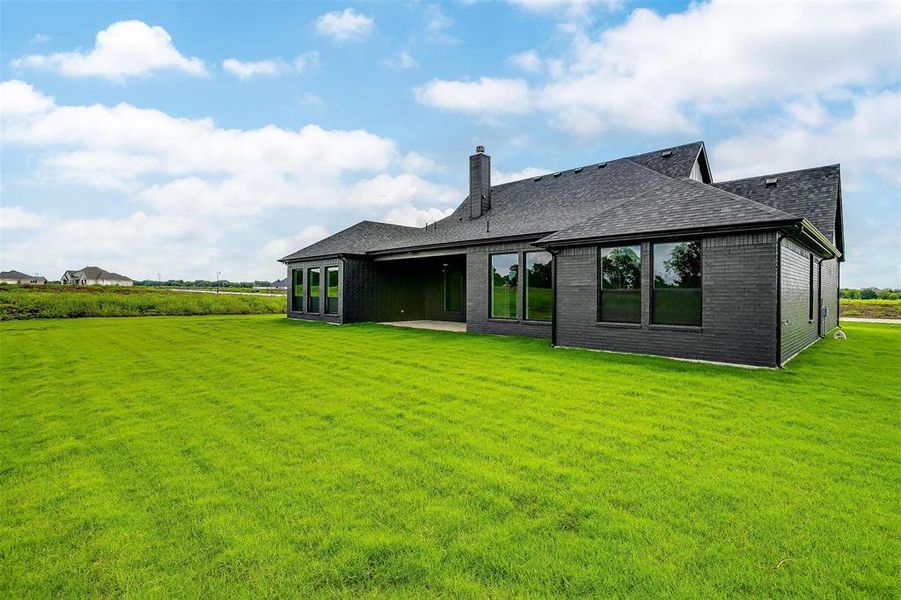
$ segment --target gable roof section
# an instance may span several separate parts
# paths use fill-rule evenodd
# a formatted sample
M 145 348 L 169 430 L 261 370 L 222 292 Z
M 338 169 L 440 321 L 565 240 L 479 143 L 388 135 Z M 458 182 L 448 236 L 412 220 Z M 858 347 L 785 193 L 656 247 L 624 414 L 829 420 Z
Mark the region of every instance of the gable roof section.
M 692 143 L 637 155 L 628 158 L 630 160 L 655 171 L 671 177 L 689 177 L 696 161 L 700 159 L 702 163 L 702 172 L 705 177 L 705 182 L 711 182 L 709 170 L 706 159 L 706 151 L 702 141 Z
M 413 232 L 419 232 L 419 228 L 369 221 L 363 221 L 280 259 L 283 262 L 299 260 L 306 258 L 343 254 L 363 254 L 367 251 L 381 244 L 390 244 L 394 240 L 402 239 Z
M 665 184 L 600 213 L 574 226 L 542 238 L 535 244 L 546 246 L 581 240 L 619 239 L 631 236 L 658 234 L 670 234 L 700 230 L 743 228 L 753 226 L 770 226 L 801 222 L 802 218 L 687 178 L 669 179 Z
M 830 240 L 843 253 L 843 233 L 841 229 L 840 184 L 840 166 L 836 164 L 827 166 L 714 183 L 717 187 L 789 213 L 803 216 Z M 776 179 L 775 185 L 766 185 L 767 179 Z

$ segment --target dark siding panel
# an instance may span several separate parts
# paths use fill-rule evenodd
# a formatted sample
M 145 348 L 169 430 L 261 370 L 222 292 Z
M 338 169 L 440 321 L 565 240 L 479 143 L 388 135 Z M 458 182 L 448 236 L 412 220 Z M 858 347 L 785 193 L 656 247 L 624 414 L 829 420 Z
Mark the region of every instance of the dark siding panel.
M 777 366 L 777 348 L 775 331 L 776 315 L 776 238 L 774 233 L 751 234 L 705 238 L 702 243 L 703 325 L 699 328 L 664 328 L 650 324 L 650 255 L 648 243 L 642 244 L 642 325 L 630 327 L 596 323 L 597 299 L 597 247 L 566 248 L 558 257 L 558 320 L 557 327 L 558 345 L 661 355 L 684 358 L 766 366 Z
M 809 320 L 809 258 L 811 253 L 789 239 L 783 239 L 781 251 L 781 280 L 782 284 L 781 295 L 781 363 L 786 361 L 818 339 L 818 330 L 816 316 L 818 305 L 816 292 L 818 283 L 816 263 L 818 259 L 815 258 L 814 279 L 814 320 Z

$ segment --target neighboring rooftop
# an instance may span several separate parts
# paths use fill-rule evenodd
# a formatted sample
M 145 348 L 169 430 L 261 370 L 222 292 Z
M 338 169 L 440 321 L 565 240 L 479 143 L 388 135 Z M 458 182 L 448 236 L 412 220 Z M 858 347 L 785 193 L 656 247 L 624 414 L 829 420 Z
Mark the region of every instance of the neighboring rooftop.
M 81 269 L 66 270 L 66 273 L 78 274 L 83 273 L 86 279 L 95 280 L 110 280 L 131 281 L 131 279 L 123 275 L 105 270 L 95 266 L 87 266 Z
M 40 281 L 40 280 L 47 281 L 44 277 L 30 275 L 14 270 L 6 271 L 0 272 L 0 279 L 10 279 L 24 281 L 33 281 L 31 280 Z

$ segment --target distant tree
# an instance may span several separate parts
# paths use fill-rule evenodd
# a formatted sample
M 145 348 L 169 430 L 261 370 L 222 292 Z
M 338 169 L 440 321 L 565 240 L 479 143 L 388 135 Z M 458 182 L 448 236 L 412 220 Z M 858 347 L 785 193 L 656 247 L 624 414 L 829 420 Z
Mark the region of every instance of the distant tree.
M 860 298 L 865 300 L 876 299 L 878 294 L 877 289 L 873 288 L 863 288 L 860 293 Z

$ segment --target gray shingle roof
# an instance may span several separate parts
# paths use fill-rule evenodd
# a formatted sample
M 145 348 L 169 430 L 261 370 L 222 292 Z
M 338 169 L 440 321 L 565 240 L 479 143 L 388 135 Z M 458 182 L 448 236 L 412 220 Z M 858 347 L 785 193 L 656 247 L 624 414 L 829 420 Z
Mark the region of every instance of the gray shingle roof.
M 426 227 L 408 227 L 364 221 L 281 259 L 285 262 L 328 255 L 404 251 L 438 246 L 476 244 L 506 238 L 544 238 L 549 241 L 558 241 L 576 236 L 595 237 L 602 235 L 601 227 L 609 227 L 609 235 L 626 235 L 734 225 L 771 224 L 782 221 L 798 221 L 813 214 L 821 217 L 813 223 L 820 227 L 831 209 L 834 222 L 835 204 L 820 206 L 817 200 L 787 200 L 780 205 L 756 197 L 748 198 L 727 188 L 732 182 L 713 186 L 688 179 L 697 158 L 705 150 L 702 141 L 681 146 L 498 185 L 491 186 L 491 209 L 476 219 L 469 219 L 468 199 L 463 201 L 448 217 Z M 804 195 L 805 185 L 785 185 L 792 193 L 785 196 Z M 821 198 L 823 191 L 807 183 L 807 191 Z
M 107 280 L 131 281 L 131 279 L 118 273 L 110 272 L 95 266 L 88 266 L 77 270 L 69 270 L 65 272 L 74 274 L 79 273 L 83 273 L 87 279 L 94 280 L 102 279 Z
M 793 214 L 804 216 L 821 232 L 842 250 L 842 240 L 837 238 L 836 226 L 840 189 L 840 168 L 838 164 L 826 166 L 715 183 L 717 187 Z M 767 179 L 776 179 L 775 185 L 766 185 Z
M 613 238 L 644 234 L 660 233 L 754 225 L 772 225 L 777 223 L 800 222 L 802 218 L 687 178 L 674 178 L 668 180 L 662 185 L 600 213 L 574 226 L 542 238 L 536 244 L 543 245 L 575 240 Z
M 363 221 L 280 259 L 282 261 L 289 261 L 318 256 L 324 256 L 338 254 L 363 254 L 375 247 L 395 239 L 400 239 L 414 232 L 419 232 L 419 228 L 369 221 Z
M 699 141 L 667 149 L 659 150 L 629 157 L 633 161 L 646 167 L 671 177 L 689 177 L 695 162 L 704 146 L 703 141 Z
M 35 280 L 42 280 L 46 281 L 45 278 L 30 275 L 20 272 L 14 270 L 8 271 L 0 272 L 0 279 L 13 279 L 26 281 Z

